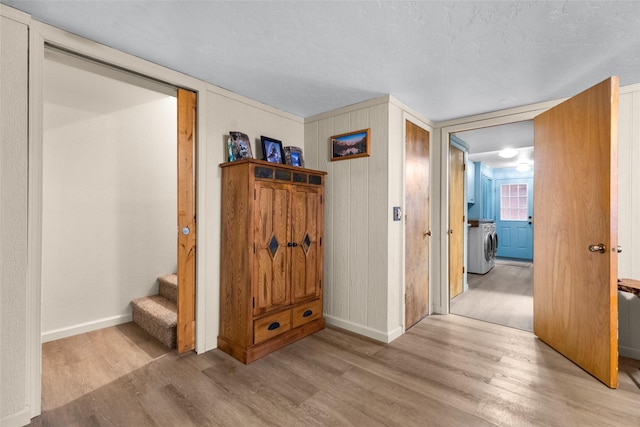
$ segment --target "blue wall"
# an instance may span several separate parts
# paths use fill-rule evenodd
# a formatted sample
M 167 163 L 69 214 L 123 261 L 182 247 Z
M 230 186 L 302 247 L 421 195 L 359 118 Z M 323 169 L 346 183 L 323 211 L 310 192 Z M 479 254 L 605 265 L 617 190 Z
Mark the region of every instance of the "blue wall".
M 475 203 L 471 204 L 468 204 L 468 218 L 471 219 L 486 218 L 495 219 L 494 206 L 494 184 L 494 170 L 488 166 L 479 162 L 475 162 L 475 177 L 474 181 L 475 191 Z

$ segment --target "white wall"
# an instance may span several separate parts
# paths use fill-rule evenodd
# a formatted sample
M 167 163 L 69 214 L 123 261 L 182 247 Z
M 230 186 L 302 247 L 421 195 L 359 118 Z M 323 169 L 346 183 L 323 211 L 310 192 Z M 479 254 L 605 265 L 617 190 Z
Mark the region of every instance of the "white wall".
M 156 277 L 176 271 L 177 173 L 177 105 L 175 96 L 168 95 L 166 89 L 160 92 L 136 85 L 133 77 L 61 53 L 48 53 L 44 65 L 44 127 L 42 273 L 42 334 L 44 342 L 131 321 L 130 300 L 158 292 Z
M 632 278 L 640 281 L 640 225 L 638 221 L 640 214 L 640 84 L 631 86 L 620 89 L 619 102 L 619 111 L 618 180 L 619 184 L 618 203 L 618 241 L 623 251 L 619 255 L 618 274 L 620 278 Z
M 28 30 L 26 24 L 7 18 L 4 13 L 0 20 L 0 237 L 0 426 L 22 425 L 29 422 L 29 370 L 28 343 L 29 321 L 27 275 L 27 200 L 28 152 L 28 100 L 27 96 L 28 80 Z M 19 14 L 6 14 L 17 19 L 25 19 Z

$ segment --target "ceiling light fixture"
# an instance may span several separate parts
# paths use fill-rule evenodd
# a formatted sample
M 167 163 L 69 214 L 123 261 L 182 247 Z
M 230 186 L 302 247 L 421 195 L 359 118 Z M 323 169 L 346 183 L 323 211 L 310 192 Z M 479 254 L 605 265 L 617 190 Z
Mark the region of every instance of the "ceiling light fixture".
M 511 148 L 506 148 L 499 152 L 498 155 L 502 158 L 503 158 L 507 159 L 512 158 L 518 155 L 518 150 Z

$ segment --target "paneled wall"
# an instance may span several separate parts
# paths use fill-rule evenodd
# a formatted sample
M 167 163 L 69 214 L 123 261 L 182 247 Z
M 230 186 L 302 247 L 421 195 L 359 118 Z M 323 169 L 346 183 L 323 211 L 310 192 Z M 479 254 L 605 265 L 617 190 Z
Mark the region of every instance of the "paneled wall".
M 618 178 L 619 182 L 618 205 L 618 226 L 619 244 L 623 250 L 619 257 L 618 276 L 622 278 L 631 278 L 640 280 L 640 226 L 639 220 L 640 216 L 640 84 L 631 86 L 620 89 L 619 104 L 619 141 Z
M 305 121 L 305 160 L 307 166 L 329 172 L 326 181 L 325 224 L 324 312 L 328 322 L 383 341 L 387 341 L 387 308 L 388 240 L 387 231 L 389 218 L 388 205 L 388 173 L 389 109 L 387 99 L 382 99 L 314 117 Z M 360 130 L 371 128 L 371 156 L 330 162 L 329 138 L 334 135 Z
M 309 118 L 305 122 L 305 157 L 307 166 L 327 171 L 325 214 L 325 263 L 324 276 L 325 318 L 330 323 L 384 342 L 391 341 L 403 332 L 404 310 L 403 299 L 403 270 L 404 230 L 403 221 L 392 221 L 392 207 L 404 205 L 404 123 L 407 118 L 432 131 L 426 120 L 416 119 L 408 108 L 392 97 L 387 96 Z M 335 135 L 370 128 L 371 156 L 348 160 L 330 161 L 330 136 Z

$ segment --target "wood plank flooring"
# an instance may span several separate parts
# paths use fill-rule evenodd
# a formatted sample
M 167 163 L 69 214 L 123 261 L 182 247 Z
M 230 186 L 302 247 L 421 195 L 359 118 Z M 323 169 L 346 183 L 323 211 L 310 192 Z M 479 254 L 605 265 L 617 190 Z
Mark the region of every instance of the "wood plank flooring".
M 459 315 L 528 331 L 533 331 L 533 268 L 531 263 L 506 260 L 497 260 L 494 268 L 486 274 L 468 274 L 468 290 L 452 299 L 450 305 L 450 312 Z
M 527 332 L 453 315 L 443 316 L 429 316 L 392 343 L 387 345 L 336 329 L 328 328 L 271 354 L 249 365 L 244 365 L 218 350 L 198 355 L 191 353 L 180 355 L 165 348 L 132 323 L 43 344 L 43 413 L 31 423 L 35 426 L 318 426 L 322 425 L 391 426 L 477 426 L 490 425 L 513 426 L 543 425 L 554 426 L 640 426 L 640 361 L 621 358 L 619 390 L 611 390 Z

